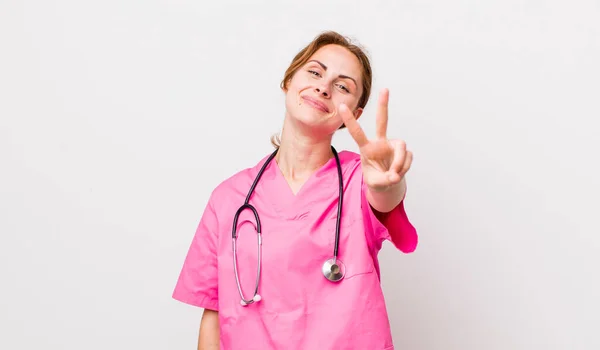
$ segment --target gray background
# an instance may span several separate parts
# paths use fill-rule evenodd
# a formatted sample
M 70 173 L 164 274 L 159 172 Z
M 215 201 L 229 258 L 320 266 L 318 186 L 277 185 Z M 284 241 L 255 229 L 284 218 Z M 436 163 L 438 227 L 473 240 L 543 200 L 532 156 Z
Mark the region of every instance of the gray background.
M 600 115 L 600 3 L 596 1 L 333 1 L 270 2 L 134 1 L 1 1 L 0 11 L 0 349 L 194 349 L 201 311 L 169 298 L 209 193 L 225 177 L 254 164 L 272 150 L 268 138 L 282 126 L 284 102 L 278 83 L 295 53 L 322 30 L 333 29 L 356 39 L 370 51 L 375 74 L 374 93 L 360 123 L 373 136 L 376 93 L 383 87 L 390 88 L 390 136 L 404 139 L 416 157 L 408 177 L 407 210 L 421 237 L 417 252 L 404 256 L 385 243 L 381 256 L 383 282 L 397 349 L 481 350 L 486 349 L 599 349 L 600 243 L 599 209 L 598 122 Z M 334 139 L 337 149 L 358 149 L 344 129 Z

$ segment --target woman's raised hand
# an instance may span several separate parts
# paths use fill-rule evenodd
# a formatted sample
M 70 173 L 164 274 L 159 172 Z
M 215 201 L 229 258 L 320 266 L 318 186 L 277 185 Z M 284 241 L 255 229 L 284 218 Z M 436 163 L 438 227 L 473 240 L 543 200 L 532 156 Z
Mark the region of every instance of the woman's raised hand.
M 392 186 L 401 182 L 404 176 L 410 168 L 413 156 L 411 152 L 406 150 L 406 144 L 403 140 L 387 138 L 388 111 L 389 92 L 388 89 L 383 89 L 380 94 L 378 101 L 376 120 L 376 137 L 369 140 L 352 113 L 346 105 L 342 104 L 339 109 L 340 114 L 344 123 L 350 134 L 359 146 L 361 158 L 363 175 L 364 180 L 371 190 L 376 191 L 384 191 L 388 189 Z

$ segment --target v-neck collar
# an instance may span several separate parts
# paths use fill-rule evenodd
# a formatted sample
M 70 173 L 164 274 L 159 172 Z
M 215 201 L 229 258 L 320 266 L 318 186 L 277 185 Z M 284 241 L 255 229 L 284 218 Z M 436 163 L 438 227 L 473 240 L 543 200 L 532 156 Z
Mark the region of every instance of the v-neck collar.
M 339 193 L 337 167 L 335 157 L 331 157 L 328 161 L 314 172 L 304 183 L 295 195 L 274 158 L 269 164 L 268 164 L 257 186 L 262 194 L 268 196 L 268 202 L 276 213 L 281 217 L 285 219 L 294 219 L 306 216 L 310 212 L 311 204 L 331 196 L 333 192 Z M 268 157 L 259 163 L 259 168 L 268 158 Z M 338 154 L 340 158 L 340 162 L 342 162 L 342 155 Z

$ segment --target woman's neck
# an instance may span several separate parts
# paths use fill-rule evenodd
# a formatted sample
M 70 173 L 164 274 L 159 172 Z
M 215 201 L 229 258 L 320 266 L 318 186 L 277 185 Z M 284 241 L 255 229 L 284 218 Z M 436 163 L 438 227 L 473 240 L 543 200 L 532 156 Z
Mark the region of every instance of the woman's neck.
M 281 144 L 275 159 L 281 171 L 292 187 L 292 183 L 301 186 L 314 172 L 325 164 L 333 155 L 331 148 L 331 137 L 316 139 L 313 137 L 309 137 L 299 132 L 294 132 L 294 128 L 291 126 L 284 125 L 281 137 Z

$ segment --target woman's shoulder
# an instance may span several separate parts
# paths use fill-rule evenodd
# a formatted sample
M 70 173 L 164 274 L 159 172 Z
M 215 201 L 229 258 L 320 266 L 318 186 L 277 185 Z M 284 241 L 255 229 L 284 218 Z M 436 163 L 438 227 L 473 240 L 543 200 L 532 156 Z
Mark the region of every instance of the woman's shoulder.
M 349 150 L 343 150 L 339 152 L 339 156 L 342 169 L 345 177 L 347 181 L 354 178 L 356 174 L 361 174 L 361 158 L 360 154 Z
M 247 167 L 235 172 L 224 179 L 214 188 L 211 194 L 211 200 L 230 198 L 241 195 L 245 196 L 250 188 L 251 185 L 263 164 L 267 161 L 268 155 L 259 160 L 255 165 Z
M 338 152 L 338 153 L 342 166 L 346 165 L 347 166 L 360 165 L 360 154 L 353 151 L 347 150 L 342 150 Z

